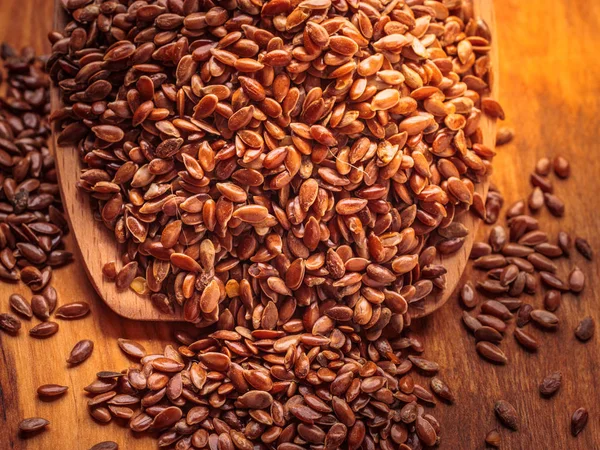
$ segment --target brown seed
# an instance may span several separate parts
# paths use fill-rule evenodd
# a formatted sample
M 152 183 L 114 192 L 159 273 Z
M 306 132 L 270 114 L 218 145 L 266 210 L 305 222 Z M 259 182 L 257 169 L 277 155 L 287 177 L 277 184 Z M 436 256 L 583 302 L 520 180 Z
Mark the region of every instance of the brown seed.
M 555 258 L 563 255 L 562 249 L 557 245 L 552 244 L 548 243 L 543 243 L 534 247 L 536 252 L 545 256 L 549 258 Z
M 500 420 L 502 424 L 506 427 L 516 431 L 518 428 L 518 419 L 517 412 L 513 406 L 508 402 L 504 400 L 500 400 L 495 403 L 494 410 L 497 416 Z
M 477 283 L 477 288 L 489 294 L 501 294 L 507 292 L 510 288 L 507 286 L 503 286 L 499 280 L 486 279 L 488 280 L 481 281 Z
M 500 282 L 503 286 L 507 286 L 514 282 L 517 278 L 519 274 L 520 270 L 516 264 L 510 264 L 503 268 L 500 277 Z
M 409 355 L 409 360 L 418 368 L 422 371 L 428 374 L 436 374 L 439 370 L 439 365 L 436 363 L 414 355 Z
M 90 414 L 94 419 L 100 423 L 107 423 L 112 420 L 112 416 L 109 409 L 103 406 L 97 407 L 90 407 L 88 410 Z
M 551 214 L 557 217 L 563 217 L 565 212 L 565 205 L 563 201 L 557 196 L 549 193 L 544 193 L 544 201 L 547 207 Z
M 588 316 L 580 321 L 575 331 L 575 334 L 578 339 L 583 342 L 587 341 L 593 337 L 595 330 L 595 323 L 592 317 Z
M 488 314 L 499 318 L 503 320 L 507 320 L 512 319 L 513 315 L 508 309 L 508 308 L 501 303 L 495 300 L 487 300 L 481 304 L 481 309 L 482 313 Z
M 588 241 L 578 236 L 575 240 L 575 246 L 578 252 L 587 259 L 591 261 L 593 258 L 593 252 L 592 248 L 588 242 Z
M 540 347 L 540 343 L 532 335 L 520 328 L 515 328 L 514 333 L 515 338 L 519 344 L 529 351 L 534 352 Z
M 506 331 L 507 325 L 504 321 L 494 316 L 489 315 L 485 314 L 478 314 L 477 319 L 482 325 L 491 327 L 502 333 Z
M 530 246 L 534 246 L 548 241 L 548 237 L 546 233 L 540 230 L 534 230 L 526 233 L 519 238 L 518 244 Z
M 501 436 L 500 434 L 496 429 L 489 431 L 486 436 L 485 441 L 487 445 L 497 448 L 499 448 L 501 443 Z
M 118 273 L 116 277 L 116 281 L 115 282 L 118 289 L 122 290 L 129 286 L 135 277 L 137 272 L 138 264 L 135 260 L 126 264 Z
M 508 308 L 511 312 L 517 311 L 522 307 L 523 303 L 520 299 L 511 297 L 500 297 L 496 299 L 498 301 Z
M 562 380 L 562 376 L 561 372 L 554 372 L 543 379 L 539 386 L 539 391 L 542 396 L 546 397 L 550 397 L 554 395 L 559 389 L 561 385 Z
M 553 190 L 553 186 L 551 181 L 547 177 L 534 173 L 530 174 L 530 180 L 531 184 L 535 187 L 539 187 L 543 192 L 547 193 L 551 193 Z
M 511 142 L 514 138 L 514 131 L 512 128 L 506 127 L 499 127 L 497 131 L 496 138 L 496 145 L 499 146 L 505 145 Z
M 503 337 L 496 329 L 487 326 L 483 326 L 475 330 L 474 334 L 477 341 L 486 341 L 490 342 L 494 344 L 498 344 L 502 341 Z
M 117 341 L 119 346 L 122 351 L 133 358 L 140 359 L 146 356 L 146 351 L 144 347 L 140 344 L 134 341 L 126 339 L 120 338 Z
M 545 199 L 543 191 L 539 187 L 535 187 L 531 193 L 528 198 L 528 205 L 531 211 L 538 211 L 544 204 L 544 199 Z
M 475 268 L 487 270 L 506 266 L 507 262 L 505 257 L 501 255 L 497 254 L 491 254 L 493 255 L 488 255 L 480 257 L 474 261 L 473 266 Z
M 75 345 L 71 351 L 70 355 L 67 360 L 68 363 L 72 365 L 77 365 L 81 363 L 90 357 L 93 351 L 94 345 L 91 340 L 82 340 Z
M 61 395 L 65 393 L 68 389 L 68 387 L 55 384 L 47 384 L 38 387 L 37 392 L 38 396 L 43 397 L 56 397 Z
M 470 259 L 477 259 L 483 256 L 487 256 L 487 255 L 491 254 L 492 250 L 490 245 L 486 243 L 482 242 L 475 242 L 473 245 L 470 255 Z
M 29 418 L 22 420 L 19 424 L 19 430 L 24 433 L 34 433 L 46 428 L 50 422 L 45 419 L 37 417 Z
M 9 303 L 11 307 L 14 311 L 27 318 L 31 318 L 33 314 L 32 308 L 25 298 L 19 294 L 11 294 L 9 298 Z
M 553 158 L 553 168 L 556 175 L 564 179 L 569 177 L 570 173 L 570 165 L 567 159 L 561 156 L 557 156 Z
M 455 395 L 450 389 L 444 381 L 437 377 L 433 377 L 430 381 L 430 385 L 433 392 L 440 397 L 450 403 L 453 403 L 455 399 Z
M 535 309 L 531 311 L 530 316 L 533 321 L 541 327 L 547 329 L 556 329 L 559 324 L 559 320 L 557 316 L 550 312 L 545 310 L 535 310 Z
M 545 293 L 544 299 L 544 306 L 546 310 L 553 312 L 557 310 L 561 303 L 562 296 L 560 291 L 554 290 L 550 290 Z
M 476 349 L 479 354 L 486 359 L 492 362 L 499 364 L 506 364 L 508 360 L 506 356 L 502 350 L 495 345 L 489 342 L 481 341 L 476 344 Z
M 37 338 L 46 338 L 52 336 L 59 330 L 59 325 L 55 322 L 48 322 L 43 322 L 30 329 L 29 332 L 30 336 Z
M 540 271 L 544 271 L 552 273 L 555 273 L 557 269 L 556 265 L 548 258 L 538 253 L 533 253 L 529 255 L 528 254 L 527 259 L 536 269 Z
M 460 291 L 460 297 L 464 306 L 469 309 L 473 308 L 477 305 L 478 301 L 476 294 L 471 282 L 467 281 L 462 287 Z
M 89 313 L 90 309 L 89 304 L 82 302 L 73 302 L 61 306 L 56 310 L 55 315 L 57 318 L 66 319 L 77 319 L 83 317 Z
M 540 271 L 540 278 L 548 287 L 562 291 L 566 291 L 570 289 L 567 284 L 555 275 L 552 273 L 544 271 Z
M 118 450 L 119 447 L 117 443 L 113 441 L 105 441 L 96 444 L 89 449 L 92 450 Z
M 41 295 L 33 295 L 31 302 L 31 309 L 34 315 L 41 320 L 47 320 L 50 315 L 49 306 L 47 300 Z
M 579 408 L 572 414 L 571 421 L 571 433 L 574 437 L 581 433 L 587 424 L 589 415 L 587 410 L 584 408 Z
M 570 272 L 568 281 L 570 290 L 575 293 L 579 293 L 583 291 L 585 284 L 585 275 L 579 267 L 575 266 L 571 272 Z
M 482 327 L 482 325 L 477 319 L 470 315 L 465 311 L 463 311 L 463 322 L 468 329 L 473 332 L 475 332 L 478 328 Z
M 429 446 L 435 445 L 437 438 L 437 434 L 435 430 L 429 421 L 420 416 L 417 416 L 416 423 L 416 429 L 417 435 L 424 445 Z
M 11 334 L 16 334 L 21 327 L 21 321 L 17 317 L 12 314 L 8 313 L 0 313 L 0 329 Z
M 551 164 L 550 159 L 546 157 L 541 157 L 537 162 L 535 167 L 535 171 L 538 175 L 545 176 L 549 175 L 551 170 Z
M 558 245 L 562 251 L 567 257 L 568 255 L 569 257 L 572 244 L 572 240 L 568 233 L 564 232 L 565 231 L 560 231 L 557 239 Z

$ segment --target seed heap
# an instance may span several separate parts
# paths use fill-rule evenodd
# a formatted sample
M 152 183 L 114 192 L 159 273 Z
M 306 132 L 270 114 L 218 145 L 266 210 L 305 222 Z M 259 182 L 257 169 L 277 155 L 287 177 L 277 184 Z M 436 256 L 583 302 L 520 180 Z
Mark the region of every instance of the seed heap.
M 6 282 L 24 282 L 34 294 L 30 302 L 21 295 L 15 293 L 8 298 L 11 309 L 23 318 L 29 319 L 34 315 L 43 322 L 29 330 L 32 337 L 46 337 L 58 331 L 58 324 L 47 320 L 57 307 L 57 293 L 50 284 L 53 269 L 71 261 L 72 254 L 64 250 L 62 239 L 68 227 L 62 213 L 53 158 L 48 149 L 47 143 L 50 133 L 47 117 L 49 110 L 49 79 L 43 71 L 43 61 L 36 58 L 31 48 L 26 48 L 18 55 L 9 45 L 3 44 L 0 49 L 4 72 L 5 93 L 0 100 L 0 279 Z M 0 313 L 0 329 L 15 334 L 21 327 L 21 319 L 10 313 Z
M 560 319 L 555 313 L 560 307 L 562 296 L 568 293 L 579 295 L 584 289 L 586 283 L 584 272 L 575 264 L 567 277 L 557 275 L 558 267 L 554 260 L 561 257 L 572 259 L 573 246 L 587 260 L 593 260 L 593 250 L 585 239 L 578 237 L 574 240 L 568 233 L 560 231 L 553 244 L 547 233 L 541 230 L 539 220 L 526 212 L 527 206 L 532 215 L 545 205 L 553 216 L 560 217 L 564 215 L 564 204 L 560 198 L 552 193 L 554 188 L 549 176 L 552 169 L 558 178 L 567 179 L 570 173 L 570 166 L 566 159 L 560 156 L 553 159 L 543 158 L 538 161 L 530 179 L 533 188 L 527 202 L 520 200 L 509 206 L 506 211 L 508 230 L 501 225 L 495 225 L 504 202 L 502 196 L 493 186 L 487 198 L 486 213 L 492 212 L 492 217 L 486 216 L 486 222 L 492 224 L 487 241 L 475 243 L 471 253 L 472 267 L 486 272 L 486 280 L 478 281 L 475 288 L 469 280 L 459 290 L 460 303 L 467 310 L 472 310 L 479 306 L 476 317 L 464 310 L 462 319 L 467 329 L 473 333 L 476 341 L 476 350 L 485 360 L 498 364 L 508 364 L 508 358 L 499 346 L 513 321 L 515 325 L 512 331 L 516 341 L 527 351 L 536 352 L 540 346 L 538 339 L 524 328 L 531 322 L 541 331 L 554 330 L 560 326 Z M 515 408 L 503 399 L 494 406 L 496 414 L 504 425 L 513 430 L 517 427 L 517 414 Z M 544 397 L 551 397 L 560 389 L 563 374 L 554 371 L 541 381 L 538 392 Z M 575 335 L 579 341 L 586 342 L 594 336 L 595 323 L 592 317 L 586 317 L 580 321 L 575 330 Z M 532 304 L 523 302 L 520 297 L 524 293 L 532 295 L 541 291 L 536 273 L 546 289 L 543 298 L 543 308 L 536 309 Z M 585 427 L 588 415 L 587 410 L 581 408 L 572 415 L 571 433 L 575 436 Z M 498 446 L 501 438 L 496 430 L 491 430 L 485 440 L 489 445 Z M 480 302 L 478 291 L 488 298 Z
M 490 34 L 485 22 L 472 17 L 470 5 L 462 2 L 345 2 L 326 0 L 271 0 L 261 5 L 247 1 L 211 2 L 187 1 L 117 3 L 70 0 L 64 2 L 70 21 L 63 31 L 49 34 L 54 49 L 47 68 L 61 90 L 64 106 L 52 115 L 60 131 L 59 145 L 76 147 L 85 167 L 78 184 L 98 202 L 97 215 L 123 245 L 122 262 L 108 261 L 103 273 L 120 287 L 150 294 L 155 305 L 167 312 L 182 304 L 184 318 L 203 327 L 218 321 L 244 323 L 250 317 L 271 331 L 293 317 L 295 310 L 327 297 L 348 306 L 369 340 L 375 341 L 388 325 L 401 332 L 407 303 L 422 301 L 436 287 L 444 287 L 445 267 L 431 263 L 436 252 L 451 253 L 463 246 L 466 230 L 453 220 L 471 206 L 485 203 L 473 189 L 488 173 L 494 152 L 483 144 L 479 123 L 483 113 L 503 118 L 502 108 L 488 96 Z
M 352 449 L 364 448 L 405 449 L 436 445 L 440 438 L 440 425 L 418 402 L 434 407 L 436 399 L 428 389 L 415 381 L 411 372 L 415 370 L 426 376 L 434 376 L 440 370 L 437 364 L 417 355 L 424 349 L 418 338 L 409 333 L 390 341 L 382 338 L 366 345 L 350 327 L 341 325 L 335 328 L 331 316 L 343 311 L 330 308 L 321 316 L 310 313 L 285 325 L 281 331 L 248 328 L 220 329 L 198 339 L 180 330 L 175 336 L 180 345 L 177 349 L 169 344 L 162 354 L 147 355 L 144 347 L 133 341 L 119 339 L 119 346 L 130 357 L 140 359 L 141 366 L 119 372 L 105 371 L 97 374 L 98 379 L 84 389 L 89 395 L 89 412 L 97 421 L 107 422 L 115 418 L 128 420 L 129 427 L 135 432 L 160 431 L 159 446 L 180 449 L 216 447 L 250 449 L 256 444 L 281 450 L 298 450 L 314 446 L 330 449 L 342 446 Z M 430 389 L 446 402 L 454 401 L 454 394 L 440 378 L 432 377 Z M 307 322 L 314 322 L 311 333 L 303 332 Z

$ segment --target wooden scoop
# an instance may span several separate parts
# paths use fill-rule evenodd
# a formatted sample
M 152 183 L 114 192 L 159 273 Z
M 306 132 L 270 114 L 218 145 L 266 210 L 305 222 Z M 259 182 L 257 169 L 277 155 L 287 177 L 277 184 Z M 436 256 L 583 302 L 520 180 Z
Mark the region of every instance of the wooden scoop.
M 141 296 L 130 289 L 122 291 L 117 290 L 115 283 L 104 278 L 102 272 L 103 263 L 120 260 L 120 251 L 113 234 L 100 222 L 94 220 L 90 199 L 87 194 L 76 187 L 82 167 L 80 159 L 73 148 L 58 148 L 56 132 L 53 138 L 56 166 L 63 204 L 69 220 L 69 225 L 81 254 L 79 261 L 83 264 L 92 284 L 100 296 L 113 311 L 122 316 L 131 319 L 155 321 L 183 321 L 181 310 L 177 310 L 175 315 L 164 314 L 154 307 L 148 296 Z M 470 213 L 466 213 L 459 220 L 471 231 L 462 248 L 451 256 L 438 256 L 435 263 L 447 266 L 447 288 L 442 291 L 436 291 L 424 300 L 418 308 L 411 306 L 410 313 L 414 319 L 431 313 L 443 305 L 454 290 L 466 265 L 480 220 Z M 493 4 L 492 0 L 473 0 L 475 15 L 482 17 L 493 32 L 495 28 Z M 481 124 L 485 144 L 492 148 L 495 144 L 495 121 L 483 114 Z M 55 23 L 58 29 L 62 29 L 66 23 L 66 16 L 58 0 L 55 3 Z M 496 38 L 494 34 L 492 50 L 492 69 L 496 72 L 498 64 Z M 57 90 L 52 88 L 52 105 L 54 110 L 61 106 Z M 476 190 L 485 198 L 489 182 L 477 186 Z M 497 95 L 497 82 L 493 80 L 492 91 L 493 95 Z M 492 80 L 498 79 L 493 75 Z

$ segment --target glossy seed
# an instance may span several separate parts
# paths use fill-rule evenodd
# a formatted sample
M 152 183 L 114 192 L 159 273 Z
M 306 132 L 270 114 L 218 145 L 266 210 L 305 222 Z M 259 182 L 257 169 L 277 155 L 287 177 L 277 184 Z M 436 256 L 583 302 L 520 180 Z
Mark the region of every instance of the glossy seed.
M 586 425 L 587 424 L 589 415 L 587 410 L 584 408 L 579 408 L 572 414 L 571 421 L 571 434 L 575 437 L 582 432 Z
M 90 357 L 93 351 L 94 345 L 91 340 L 82 340 L 77 343 L 73 348 L 67 360 L 68 363 L 72 365 L 77 365 L 81 363 Z
M 21 421 L 18 426 L 20 431 L 24 433 L 34 433 L 46 428 L 50 422 L 45 419 L 37 417 L 28 418 Z

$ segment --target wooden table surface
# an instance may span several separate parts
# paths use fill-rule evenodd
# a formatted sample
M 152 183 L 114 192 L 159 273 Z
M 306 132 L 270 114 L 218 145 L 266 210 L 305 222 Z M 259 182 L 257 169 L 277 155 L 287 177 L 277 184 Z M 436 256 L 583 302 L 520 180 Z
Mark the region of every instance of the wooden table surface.
M 527 176 L 540 156 L 562 154 L 571 161 L 572 178 L 555 183 L 555 190 L 567 203 L 566 218 L 549 221 L 545 229 L 555 235 L 560 228 L 587 238 L 600 258 L 600 150 L 600 64 L 597 57 L 600 22 L 600 2 L 585 0 L 504 0 L 496 2 L 500 55 L 500 98 L 508 117 L 506 123 L 517 130 L 515 142 L 499 149 L 493 181 L 500 187 L 508 204 L 526 196 L 530 189 Z M 600 372 L 600 335 L 583 345 L 576 340 L 572 332 L 580 319 L 590 314 L 600 325 L 599 265 L 577 255 L 568 263 L 562 260 L 559 273 L 568 274 L 569 264 L 578 264 L 587 275 L 587 286 L 580 296 L 565 295 L 557 314 L 561 320 L 560 329 L 552 334 L 533 331 L 544 343 L 537 355 L 522 351 L 510 336 L 501 344 L 511 362 L 505 367 L 492 366 L 477 358 L 472 340 L 459 321 L 461 310 L 455 297 L 437 313 L 420 324 L 419 330 L 426 344 L 426 356 L 439 362 L 443 369 L 440 376 L 456 391 L 457 399 L 455 406 L 438 405 L 433 412 L 443 426 L 441 449 L 467 450 L 484 448 L 485 432 L 500 426 L 491 411 L 496 400 L 503 398 L 514 404 L 521 417 L 521 429 L 517 433 L 501 429 L 503 449 L 587 450 L 600 449 L 600 386 L 597 377 Z M 172 335 L 172 326 L 133 322 L 120 318 L 103 305 L 88 282 L 81 266 L 76 263 L 55 272 L 53 284 L 59 292 L 59 302 L 82 300 L 92 303 L 92 314 L 83 320 L 72 322 L 60 321 L 60 333 L 47 340 L 32 340 L 26 332 L 36 321 L 26 322 L 16 338 L 0 332 L 0 449 L 87 449 L 97 442 L 109 439 L 117 441 L 126 450 L 157 448 L 152 439 L 135 437 L 115 423 L 103 426 L 91 423 L 82 390 L 100 369 L 122 369 L 132 363 L 117 349 L 116 338 L 125 337 L 142 341 L 149 351 L 159 351 Z M 48 0 L 0 0 L 0 39 L 17 46 L 32 44 L 40 51 L 49 51 L 45 35 L 52 25 L 52 2 Z M 44 416 L 52 422 L 47 432 L 24 441 L 17 437 L 16 429 L 21 417 Z M 66 359 L 74 343 L 85 338 L 95 341 L 94 355 L 79 367 L 67 368 Z M 552 400 L 541 399 L 536 389 L 543 376 L 557 369 L 563 372 L 563 387 Z M 46 382 L 70 385 L 69 394 L 50 403 L 36 400 L 35 389 Z M 588 427 L 575 439 L 569 434 L 570 414 L 582 405 L 591 413 Z M 0 312 L 8 311 L 8 296 L 14 291 L 30 296 L 26 288 L 0 284 Z M 551 218 L 545 210 L 539 215 L 542 220 Z M 464 279 L 479 275 L 469 270 Z M 541 307 L 540 297 L 529 300 Z

